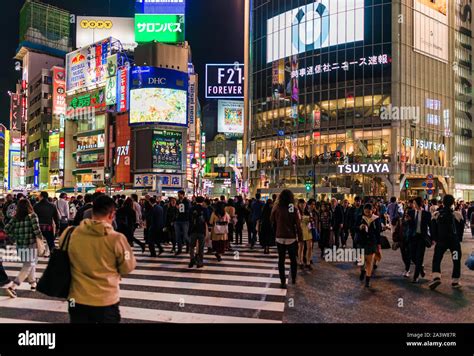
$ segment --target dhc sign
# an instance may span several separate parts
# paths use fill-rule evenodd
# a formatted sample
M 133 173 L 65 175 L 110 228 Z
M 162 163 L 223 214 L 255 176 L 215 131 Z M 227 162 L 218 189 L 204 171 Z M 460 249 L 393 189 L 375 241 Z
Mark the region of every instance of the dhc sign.
M 358 164 L 338 165 L 338 173 L 341 174 L 390 174 L 390 169 L 389 164 L 379 163 L 375 163 L 371 164 Z
M 267 20 L 267 63 L 294 55 L 317 49 L 364 40 L 364 0 L 319 0 L 310 4 L 293 9 Z

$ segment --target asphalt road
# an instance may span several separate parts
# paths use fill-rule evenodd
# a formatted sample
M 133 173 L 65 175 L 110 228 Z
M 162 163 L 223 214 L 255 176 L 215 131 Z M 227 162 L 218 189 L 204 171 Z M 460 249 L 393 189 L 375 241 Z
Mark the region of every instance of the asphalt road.
M 448 251 L 444 257 L 442 265 L 442 283 L 437 290 L 431 291 L 428 287 L 431 275 L 433 248 L 427 250 L 425 257 L 425 269 L 427 274 L 420 284 L 413 284 L 401 275 L 404 269 L 399 250 L 383 250 L 383 258 L 372 281 L 372 287 L 368 289 L 358 279 L 360 271 L 353 263 L 335 263 L 321 262 L 318 248 L 313 271 L 299 271 L 297 285 L 289 287 L 283 322 L 290 323 L 474 323 L 474 271 L 470 271 L 463 263 L 474 249 L 474 240 L 466 230 L 463 245 L 461 290 L 452 290 L 451 283 L 452 262 Z M 415 269 L 412 264 L 412 274 Z

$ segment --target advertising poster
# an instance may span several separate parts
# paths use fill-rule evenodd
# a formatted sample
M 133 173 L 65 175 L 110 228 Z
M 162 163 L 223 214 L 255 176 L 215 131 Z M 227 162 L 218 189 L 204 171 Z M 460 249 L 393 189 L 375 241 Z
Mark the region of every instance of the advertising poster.
M 183 143 L 182 132 L 163 130 L 155 130 L 153 136 L 152 146 L 153 160 L 153 168 L 164 169 L 169 169 L 182 170 Z
M 61 115 L 65 115 L 66 111 L 66 98 L 65 75 L 65 69 L 58 67 L 53 67 L 53 91 L 52 96 L 53 106 L 52 111 L 53 109 L 53 115 L 59 116 Z
M 117 56 L 116 54 L 107 58 L 107 72 L 106 93 L 106 105 L 108 106 L 116 104 L 117 100 Z
M 116 123 L 116 139 L 115 146 L 116 144 L 115 161 L 115 175 L 117 183 L 131 183 L 131 149 L 130 145 L 131 137 L 131 130 L 129 124 L 129 118 L 128 114 L 122 114 L 117 116 Z
M 76 16 L 76 48 L 82 48 L 103 39 L 112 37 L 119 40 L 125 50 L 134 50 L 137 46 L 134 36 L 134 18 L 110 17 Z
M 59 155 L 60 149 L 59 145 L 60 141 L 60 138 L 58 133 L 56 133 L 49 136 L 49 169 L 53 171 L 55 170 L 59 170 Z
M 244 101 L 238 101 L 220 100 L 218 103 L 218 132 L 226 134 L 244 134 Z
M 185 38 L 184 15 L 142 14 L 135 14 L 135 41 L 139 43 L 145 43 L 155 41 L 165 43 L 177 43 L 184 42 Z
M 235 99 L 239 99 L 244 98 L 244 64 L 234 63 L 232 64 L 206 64 L 206 98 Z
M 196 140 L 196 83 L 196 75 L 190 75 L 190 78 L 188 92 L 188 117 L 189 117 L 188 121 L 189 123 L 188 138 L 190 142 L 195 142 Z
M 66 55 L 66 91 L 69 92 L 79 89 L 88 89 L 93 86 L 104 85 L 107 77 L 107 59 L 111 53 L 110 39 L 106 39 L 90 46 L 79 49 Z
M 105 134 L 98 134 L 100 135 L 96 135 L 84 137 L 78 137 L 77 140 L 77 151 L 82 151 L 87 150 L 104 148 L 105 146 Z
M 443 62 L 448 62 L 449 49 L 448 4 L 448 0 L 414 0 L 414 45 L 415 51 L 434 58 Z
M 129 67 L 124 67 L 118 70 L 118 76 L 117 97 L 117 112 L 126 112 L 129 108 L 129 97 L 130 93 L 129 88 Z
M 309 51 L 352 42 L 364 41 L 364 0 L 341 1 L 337 0 L 319 0 L 304 6 L 297 7 L 267 20 L 267 63 Z

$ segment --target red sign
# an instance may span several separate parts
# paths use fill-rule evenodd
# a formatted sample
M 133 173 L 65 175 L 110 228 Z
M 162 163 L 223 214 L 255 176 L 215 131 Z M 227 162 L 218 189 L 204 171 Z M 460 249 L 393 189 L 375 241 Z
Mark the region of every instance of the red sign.
M 128 109 L 128 91 L 129 85 L 128 80 L 128 68 L 121 68 L 120 70 L 119 81 L 119 104 L 118 111 L 121 112 L 126 112 Z
M 65 138 L 61 137 L 59 143 L 59 145 L 60 149 L 64 149 L 65 147 Z
M 66 92 L 65 73 L 65 69 L 58 67 L 53 67 L 53 92 L 52 96 L 53 106 L 53 115 L 58 115 L 58 116 L 66 114 Z
M 116 171 L 115 173 L 116 183 L 121 184 L 132 183 L 131 176 L 131 147 L 130 143 L 131 139 L 131 130 L 129 126 L 129 117 L 128 113 L 118 115 L 116 119 L 116 131 L 115 154 L 114 156 L 115 164 L 114 164 Z

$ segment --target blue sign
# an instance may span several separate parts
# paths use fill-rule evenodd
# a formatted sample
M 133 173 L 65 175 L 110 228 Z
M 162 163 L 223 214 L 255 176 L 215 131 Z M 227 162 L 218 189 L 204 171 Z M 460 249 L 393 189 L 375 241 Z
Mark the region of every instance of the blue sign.
M 186 0 L 136 0 L 136 4 L 135 7 L 136 13 L 143 14 L 162 14 L 183 15 L 185 14 Z
M 39 188 L 39 183 L 40 167 L 40 163 L 39 159 L 35 159 L 37 160 L 34 160 L 34 186 L 35 188 Z
M 131 71 L 131 89 L 152 88 L 164 88 L 180 90 L 188 90 L 188 74 L 183 72 L 164 68 L 150 67 L 133 67 Z

